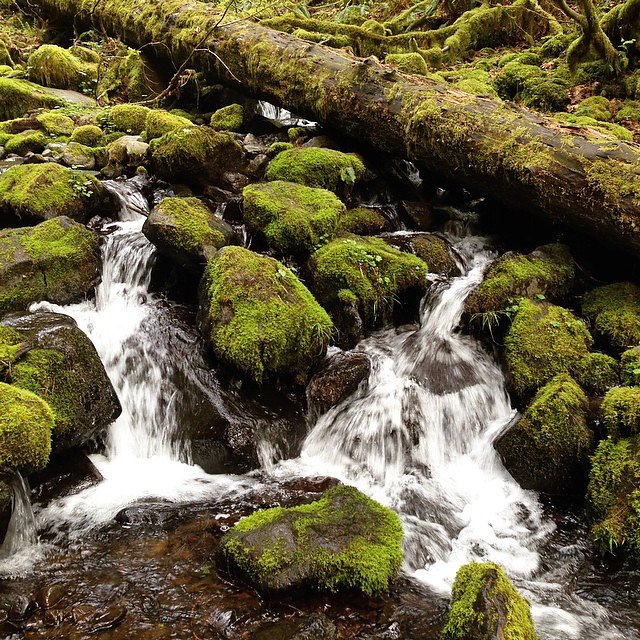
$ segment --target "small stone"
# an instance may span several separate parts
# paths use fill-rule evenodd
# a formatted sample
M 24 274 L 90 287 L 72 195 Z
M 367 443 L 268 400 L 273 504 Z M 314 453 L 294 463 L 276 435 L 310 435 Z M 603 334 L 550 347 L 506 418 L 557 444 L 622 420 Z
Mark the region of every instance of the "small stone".
M 10 623 L 19 623 L 29 618 L 37 609 L 37 605 L 35 601 L 24 595 L 18 595 L 13 600 L 10 607 L 7 618 Z
M 67 592 L 63 585 L 59 584 L 55 584 L 42 587 L 35 593 L 35 601 L 40 608 L 45 610 L 54 608 L 67 594 Z
M 114 628 L 122 622 L 126 616 L 128 610 L 123 606 L 115 605 L 110 607 L 105 611 L 95 615 L 90 622 L 90 631 L 94 633 L 100 631 Z

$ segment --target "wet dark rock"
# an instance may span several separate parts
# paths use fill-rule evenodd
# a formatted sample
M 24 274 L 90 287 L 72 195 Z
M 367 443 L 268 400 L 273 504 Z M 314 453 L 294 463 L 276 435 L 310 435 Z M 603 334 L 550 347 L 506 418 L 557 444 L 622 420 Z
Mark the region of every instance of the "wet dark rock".
M 93 633 L 115 628 L 126 618 L 127 610 L 124 606 L 118 605 L 113 605 L 102 612 L 98 613 L 91 618 L 89 622 L 89 630 Z
M 251 636 L 252 640 L 338 640 L 338 632 L 337 628 L 333 622 L 325 616 L 321 614 L 312 614 L 312 615 L 293 620 L 282 620 L 275 623 L 271 623 L 259 629 Z
M 88 605 L 79 605 L 72 608 L 72 619 L 75 624 L 79 626 L 83 627 L 87 626 L 92 619 L 97 615 L 95 607 Z
M 8 621 L 15 624 L 21 623 L 27 619 L 37 610 L 38 606 L 34 600 L 27 596 L 20 594 L 15 597 L 11 603 L 7 616 Z
M 67 613 L 62 609 L 51 609 L 44 612 L 43 621 L 44 626 L 49 627 L 54 627 L 58 626 L 64 622 L 67 617 Z
M 364 337 L 364 323 L 362 318 L 358 311 L 357 304 L 351 301 L 346 301 L 337 306 L 333 309 L 332 318 L 337 329 L 337 336 L 334 338 L 336 345 L 343 349 L 351 349 L 357 345 Z
M 413 227 L 421 231 L 429 231 L 436 227 L 440 218 L 429 205 L 423 202 L 415 201 L 402 201 L 403 211 L 406 216 L 412 224 Z
M 340 352 L 328 358 L 324 365 L 311 379 L 307 387 L 307 397 L 310 413 L 316 413 L 321 414 L 339 403 L 356 390 L 363 380 L 367 379 L 371 370 L 371 362 L 368 356 L 362 353 L 352 352 Z
M 46 610 L 55 608 L 67 595 L 67 589 L 61 584 L 53 584 L 41 587 L 35 594 L 35 601 L 40 609 Z
M 4 480 L 0 480 L 0 548 L 4 540 L 11 517 L 12 511 L 13 492 L 9 483 L 5 482 Z
M 225 444 L 219 441 L 211 440 L 191 440 L 191 451 L 192 459 L 194 464 L 201 467 L 207 473 L 212 474 L 225 473 L 229 471 L 229 466 L 232 465 L 232 457 L 231 453 Z
M 139 504 L 124 508 L 117 513 L 114 519 L 117 523 L 130 526 L 149 525 L 158 526 L 166 523 L 176 515 L 176 506 L 162 502 L 152 502 Z

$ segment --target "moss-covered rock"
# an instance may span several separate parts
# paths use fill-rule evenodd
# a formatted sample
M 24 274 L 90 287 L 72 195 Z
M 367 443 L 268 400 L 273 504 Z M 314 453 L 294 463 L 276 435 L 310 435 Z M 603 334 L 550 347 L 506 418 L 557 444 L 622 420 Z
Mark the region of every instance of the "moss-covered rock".
M 82 170 L 93 170 L 96 166 L 96 154 L 95 150 L 91 148 L 76 142 L 69 142 L 59 156 L 57 156 L 57 161 L 65 166 Z
M 16 118 L 20 118 L 30 111 L 41 108 L 46 108 L 50 109 L 55 107 L 64 105 L 64 101 L 58 97 L 46 92 L 43 88 L 28 81 L 17 79 L 0 77 L 0 121 L 10 120 Z
M 575 265 L 567 247 L 559 244 L 550 244 L 538 248 L 528 255 L 511 252 L 504 254 L 490 265 L 481 284 L 465 301 L 465 311 L 471 315 L 503 310 L 520 298 L 546 297 L 554 299 L 567 295 L 571 289 L 575 276 Z
M 573 367 L 571 371 L 572 375 L 577 382 L 591 395 L 601 396 L 609 389 L 620 383 L 620 368 L 616 360 L 606 354 L 600 353 L 589 353 L 578 361 Z
M 363 207 L 346 210 L 341 217 L 338 226 L 338 232 L 352 233 L 358 235 L 375 235 L 390 230 L 391 226 L 387 218 L 375 209 Z
M 186 118 L 160 109 L 152 109 L 147 115 L 145 124 L 146 140 L 149 141 L 162 136 L 178 129 L 189 128 L 193 128 L 193 123 Z
M 610 100 L 603 96 L 591 96 L 581 101 L 576 108 L 575 113 L 578 116 L 585 116 L 593 118 L 597 120 L 606 121 L 611 121 L 613 116 L 612 111 L 612 106 Z
M 0 175 L 0 220 L 11 222 L 13 220 L 46 220 L 59 216 L 66 216 L 79 221 L 86 221 L 106 207 L 110 200 L 108 193 L 98 180 L 87 174 L 62 167 L 54 163 L 26 164 L 13 167 Z
M 262 234 L 268 245 L 282 254 L 308 254 L 329 241 L 334 237 L 340 216 L 346 211 L 344 205 L 332 192 L 289 182 L 275 181 L 266 183 L 254 184 L 245 187 L 243 192 L 244 204 L 244 219 L 249 231 Z
M 426 263 L 430 272 L 449 276 L 459 274 L 459 268 L 448 243 L 440 236 L 435 234 L 418 232 L 409 234 L 396 234 L 384 237 L 385 241 L 403 251 L 407 251 L 416 255 Z
M 0 468 L 30 472 L 41 469 L 47 464 L 51 449 L 51 432 L 54 421 L 53 414 L 47 403 L 29 391 L 0 382 Z
M 0 335 L 0 349 L 27 343 L 29 350 L 12 364 L 5 378 L 15 386 L 31 391 L 47 402 L 53 412 L 52 449 L 56 451 L 85 442 L 97 431 L 106 427 L 120 415 L 120 406 L 116 394 L 93 344 L 70 317 L 55 313 L 39 312 L 3 321 L 9 326 L 0 325 L 4 330 Z
M 601 554 L 629 552 L 636 564 L 640 566 L 640 435 L 616 442 L 611 438 L 604 440 L 599 444 L 593 457 L 588 490 L 588 500 L 594 521 L 592 525 L 592 537 L 597 549 Z
M 98 126 L 90 124 L 80 126 L 74 129 L 71 134 L 70 141 L 78 143 L 93 148 L 103 146 L 106 140 L 104 133 Z
M 103 128 L 134 135 L 140 135 L 145 128 L 146 124 L 146 119 L 151 110 L 147 107 L 141 105 L 129 104 L 121 104 L 109 108 L 100 113 L 96 117 L 96 124 Z
M 101 70 L 96 89 L 96 94 L 104 100 L 110 101 L 137 102 L 149 97 L 153 94 L 153 87 L 150 78 L 151 74 L 145 64 L 143 56 L 140 52 L 122 45 L 115 54 L 109 57 Z
M 200 316 L 205 336 L 218 358 L 259 382 L 268 374 L 289 373 L 303 379 L 315 361 L 325 354 L 333 325 L 327 314 L 291 270 L 272 258 L 264 257 L 240 247 L 224 247 L 207 265 L 202 283 L 203 303 Z
M 512 61 L 505 65 L 501 71 L 496 77 L 493 84 L 499 95 L 504 99 L 513 99 L 534 79 L 541 79 L 546 77 L 545 72 L 538 66 L 517 61 Z
M 4 143 L 5 149 L 8 153 L 12 153 L 20 156 L 24 156 L 28 153 L 38 153 L 42 152 L 49 141 L 47 137 L 42 131 L 34 130 L 26 130 L 17 134 L 13 135 Z
M 310 147 L 308 148 L 295 148 L 281 152 L 270 163 L 266 174 L 267 180 L 280 180 L 290 182 L 296 182 L 307 186 L 327 189 L 341 195 L 361 179 L 365 172 L 365 166 L 357 156 L 329 149 Z
M 520 595 L 503 570 L 498 565 L 491 563 L 471 563 L 461 567 L 457 573 L 452 592 L 451 608 L 440 640 L 490 640 L 497 638 L 508 640 L 538 640 L 534 627 L 529 603 Z
M 63 305 L 80 298 L 92 289 L 98 276 L 97 235 L 66 217 L 59 217 L 30 228 L 0 230 L 0 316 L 9 311 L 25 310 L 32 302 L 46 300 Z
M 587 426 L 588 399 L 582 390 L 568 374 L 559 374 L 540 389 L 516 426 L 512 428 L 496 443 L 496 447 L 509 471 L 523 487 L 552 494 L 567 494 L 583 490 L 588 470 L 588 460 L 593 436 Z
M 567 373 L 590 350 L 593 340 L 585 324 L 568 310 L 545 302 L 538 302 L 522 299 L 512 325 L 505 339 L 505 357 L 510 387 L 520 397 L 530 395 L 559 373 Z
M 633 386 L 634 385 L 640 385 L 640 346 L 636 346 L 626 351 L 622 354 L 620 362 L 621 374 L 621 381 L 623 385 Z
M 267 590 L 282 590 L 310 585 L 321 591 L 357 590 L 369 595 L 384 592 L 395 578 L 402 562 L 402 527 L 398 517 L 394 512 L 369 498 L 353 487 L 340 485 L 324 493 L 321 499 L 313 503 L 287 509 L 280 507 L 257 512 L 241 520 L 221 541 L 222 554 L 242 569 L 259 588 Z
M 50 111 L 36 116 L 36 120 L 41 126 L 46 133 L 52 136 L 69 136 L 72 132 L 74 128 L 74 121 L 68 116 L 62 113 L 55 111 Z
M 640 343 L 640 288 L 633 284 L 628 282 L 608 285 L 597 288 L 588 293 L 584 296 L 582 308 L 584 314 L 593 321 L 596 333 L 603 337 L 614 347 L 621 350 Z
M 410 52 L 408 53 L 398 53 L 388 54 L 385 58 L 385 63 L 396 67 L 403 72 L 418 75 L 427 75 L 429 68 L 424 58 L 417 52 Z
M 215 111 L 212 115 L 210 121 L 210 126 L 219 131 L 240 131 L 244 123 L 244 108 L 239 104 L 231 104 Z
M 131 175 L 137 171 L 138 167 L 146 165 L 149 157 L 149 153 L 150 145 L 142 141 L 141 136 L 132 136 L 128 135 L 119 137 L 107 146 L 106 151 L 108 162 L 107 166 L 102 168 L 102 174 L 109 178 L 113 178 L 118 177 L 124 174 Z
M 238 244 L 232 227 L 222 220 L 216 217 L 212 211 L 196 198 L 192 197 L 184 198 L 171 197 L 163 199 L 152 211 L 143 225 L 143 232 L 159 251 L 186 267 L 191 267 L 201 270 L 218 249 L 230 244 Z
M 92 90 L 97 79 L 97 67 L 95 63 L 86 62 L 67 50 L 55 45 L 46 44 L 41 46 L 30 55 L 27 64 L 27 70 L 29 79 L 44 86 L 62 89 Z
M 640 432 L 640 386 L 622 386 L 610 389 L 605 396 L 600 407 L 603 424 L 612 437 L 626 437 Z
M 230 134 L 218 132 L 208 127 L 191 125 L 191 127 L 180 128 L 153 140 L 151 144 L 152 158 L 152 167 L 157 174 L 164 178 L 172 180 L 181 180 L 188 183 L 215 181 L 226 172 L 235 171 L 240 167 L 244 154 L 241 147 Z

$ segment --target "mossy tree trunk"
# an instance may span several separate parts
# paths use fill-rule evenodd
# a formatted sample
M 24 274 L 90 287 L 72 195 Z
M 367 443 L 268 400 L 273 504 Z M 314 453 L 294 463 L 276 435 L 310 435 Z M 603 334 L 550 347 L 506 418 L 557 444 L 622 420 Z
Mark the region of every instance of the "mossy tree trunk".
M 430 80 L 402 75 L 374 59 L 355 59 L 344 52 L 305 42 L 288 35 L 244 20 L 224 19 L 227 24 L 214 28 L 220 17 L 220 9 L 210 4 L 172 0 L 34 0 L 45 13 L 87 27 L 93 19 L 131 46 L 154 46 L 157 55 L 179 65 L 198 48 L 189 64 L 228 84 L 241 86 L 245 91 L 322 122 L 377 149 L 413 161 L 416 165 L 485 193 L 528 215 L 534 212 L 640 255 L 640 146 L 600 137 L 597 133 L 578 130 L 509 104 L 471 95 Z

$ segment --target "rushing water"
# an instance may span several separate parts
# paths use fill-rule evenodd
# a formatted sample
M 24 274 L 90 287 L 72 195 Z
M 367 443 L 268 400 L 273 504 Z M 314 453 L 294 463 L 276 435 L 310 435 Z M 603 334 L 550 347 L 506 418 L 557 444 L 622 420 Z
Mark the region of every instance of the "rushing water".
M 352 396 L 320 417 L 307 435 L 299 458 L 277 461 L 287 453 L 279 450 L 277 443 L 264 439 L 258 449 L 265 470 L 274 481 L 309 475 L 332 475 L 355 485 L 401 514 L 405 532 L 405 573 L 438 593 L 448 593 L 459 566 L 473 560 L 491 560 L 503 565 L 531 601 L 537 628 L 544 639 L 579 638 L 638 638 L 637 629 L 618 630 L 603 607 L 579 597 L 571 588 L 572 571 L 587 551 L 574 541 L 555 549 L 552 560 L 542 561 L 540 551 L 554 536 L 554 523 L 545 518 L 536 494 L 521 489 L 504 468 L 492 445 L 515 417 L 500 368 L 476 340 L 457 331 L 466 296 L 477 286 L 493 254 L 482 239 L 470 235 L 454 238 L 462 275 L 451 280 L 435 279 L 422 305 L 419 328 L 383 329 L 360 343 L 356 349 L 368 355 L 372 363 L 371 377 Z M 182 438 L 181 409 L 186 391 L 176 382 L 176 371 L 190 364 L 179 360 L 160 330 L 168 321 L 165 302 L 148 291 L 155 251 L 140 232 L 148 206 L 136 181 L 106 184 L 122 201 L 120 220 L 108 226 L 103 249 L 103 275 L 94 300 L 62 308 L 47 304 L 39 306 L 71 315 L 93 341 L 122 403 L 123 413 L 109 430 L 105 454 L 91 457 L 106 480 L 82 493 L 51 502 L 36 513 L 39 528 L 64 531 L 71 537 L 82 538 L 90 529 L 107 524 L 121 507 L 149 497 L 177 502 L 218 501 L 261 488 L 257 475 L 209 475 L 193 464 Z M 456 231 L 463 236 L 469 227 L 463 215 L 456 224 Z

